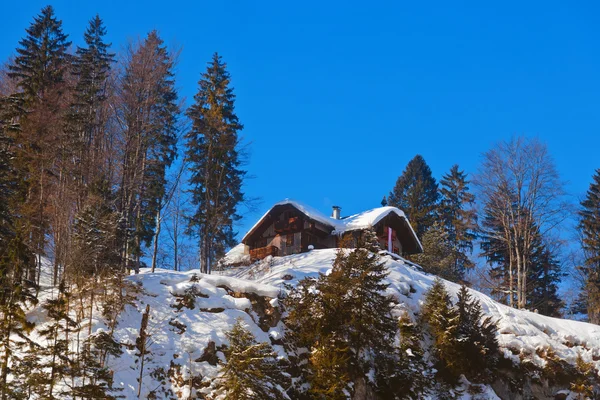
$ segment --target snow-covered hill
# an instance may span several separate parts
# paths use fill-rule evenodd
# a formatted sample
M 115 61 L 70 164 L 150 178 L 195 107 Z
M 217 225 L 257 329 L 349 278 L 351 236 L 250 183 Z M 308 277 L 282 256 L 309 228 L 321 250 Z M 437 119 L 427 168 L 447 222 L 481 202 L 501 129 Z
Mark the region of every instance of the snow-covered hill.
M 277 297 L 284 289 L 284 284 L 294 284 L 306 277 L 329 272 L 337 250 L 327 249 L 284 257 L 269 258 L 248 267 L 237 267 L 222 275 L 204 275 L 194 271 L 182 272 L 143 269 L 139 275 L 132 275 L 126 279 L 136 288 L 136 298 L 121 315 L 114 335 L 124 351 L 122 357 L 109 359 L 109 366 L 114 372 L 114 386 L 124 390 L 120 393 L 127 399 L 149 398 L 153 394 L 159 398 L 176 398 L 187 399 L 192 393 L 209 391 L 208 384 L 218 373 L 218 359 L 224 356 L 218 349 L 229 342 L 225 335 L 238 318 L 242 318 L 259 341 L 271 341 L 282 358 L 287 356 L 279 340 L 284 333 L 284 327 L 279 319 Z M 546 364 L 545 354 L 550 350 L 563 360 L 574 364 L 578 354 L 600 371 L 600 326 L 574 321 L 546 317 L 531 312 L 516 310 L 497 303 L 483 294 L 473 291 L 474 296 L 480 300 L 484 311 L 498 321 L 499 329 L 498 338 L 505 357 L 516 364 L 527 362 L 541 368 Z M 398 311 L 405 308 L 414 314 L 418 314 L 426 292 L 436 278 L 396 256 L 386 255 L 384 259 L 389 270 L 389 294 L 398 299 Z M 138 398 L 140 367 L 134 344 L 139 334 L 142 315 L 148 304 L 150 306 L 148 350 L 150 354 L 142 375 L 141 396 Z M 97 318 L 93 331 L 106 330 L 104 322 Z M 447 281 L 448 290 L 455 295 L 460 287 Z M 43 315 L 33 310 L 30 315 L 39 322 L 43 322 Z M 488 386 L 482 398 L 497 398 Z

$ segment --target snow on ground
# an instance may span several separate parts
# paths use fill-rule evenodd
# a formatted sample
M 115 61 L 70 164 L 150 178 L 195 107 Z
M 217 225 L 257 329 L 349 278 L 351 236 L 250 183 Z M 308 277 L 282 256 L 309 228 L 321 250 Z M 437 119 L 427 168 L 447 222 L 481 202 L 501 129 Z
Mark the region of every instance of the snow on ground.
M 579 352 L 584 360 L 595 364 L 596 369 L 600 371 L 600 326 L 582 322 L 548 317 L 524 310 L 517 310 L 496 302 L 486 295 L 473 290 L 472 295 L 480 300 L 484 312 L 498 321 L 499 330 L 498 339 L 506 357 L 518 363 L 521 357 L 542 368 L 546 362 L 536 354 L 536 350 L 552 349 L 558 357 L 574 364 Z M 284 257 L 277 257 L 263 261 L 244 270 L 236 276 L 280 288 L 284 283 L 293 284 L 308 276 L 316 276 L 320 273 L 326 273 L 330 270 L 336 254 L 336 249 L 325 249 Z M 388 277 L 389 286 L 388 290 L 399 302 L 403 303 L 414 313 L 418 313 L 423 302 L 425 292 L 429 289 L 436 277 L 421 271 L 396 257 L 383 256 L 390 273 Z M 456 295 L 461 286 L 445 280 L 446 286 L 456 302 Z
M 228 270 L 226 275 L 204 275 L 196 271 L 180 272 L 158 269 L 153 273 L 148 269 L 142 269 L 140 274 L 127 277 L 128 281 L 139 288 L 138 298 L 121 313 L 114 336 L 122 345 L 124 352 L 121 357 L 109 360 L 109 368 L 114 369 L 114 386 L 122 389 L 126 399 L 137 399 L 139 366 L 134 345 L 139 332 L 142 315 L 147 305 L 150 305 L 148 361 L 145 366 L 141 398 L 147 398 L 150 391 L 160 386 L 161 377 L 150 373 L 161 368 L 166 372 L 174 364 L 181 375 L 174 377 L 183 387 L 190 377 L 202 375 L 207 382 L 218 374 L 218 367 L 198 360 L 212 340 L 217 347 L 228 343 L 225 333 L 230 330 L 238 318 L 242 318 L 257 340 L 263 342 L 280 338 L 283 332 L 281 323 L 265 332 L 259 327 L 257 315 L 245 293 L 266 297 L 274 308 L 277 304 L 277 297 L 284 288 L 284 284 L 296 284 L 305 277 L 313 277 L 330 272 L 337 249 L 325 249 L 284 257 L 269 257 L 248 267 L 241 267 Z M 552 318 L 525 311 L 509 308 L 476 291 L 471 292 L 481 302 L 484 312 L 498 321 L 499 328 L 498 339 L 506 357 L 516 362 L 527 360 L 543 368 L 545 361 L 537 355 L 537 350 L 552 349 L 559 358 L 574 363 L 578 353 L 600 370 L 600 326 L 575 321 Z M 397 256 L 384 255 L 383 259 L 390 271 L 388 292 L 397 299 L 401 306 L 418 315 L 426 291 L 432 286 L 435 276 L 425 273 Z M 194 308 L 178 307 L 178 297 L 191 292 L 196 293 Z M 43 325 L 47 313 L 40 307 L 36 307 L 28 313 L 28 318 Z M 52 297 L 56 291 L 46 273 L 40 300 Z M 94 333 L 106 328 L 98 310 L 95 314 Z M 455 296 L 460 286 L 446 281 L 447 289 Z M 188 390 L 173 386 L 174 394 L 188 397 Z M 281 357 L 286 356 L 282 347 L 274 346 Z M 45 260 L 45 269 L 50 270 L 52 265 Z M 168 388 L 174 379 L 165 378 Z
M 243 243 L 241 243 L 231 249 L 219 262 L 219 264 L 227 266 L 229 265 L 233 265 L 250 264 L 250 254 L 244 254 L 244 249 L 245 247 Z
M 142 269 L 141 273 L 126 278 L 132 282 L 140 285 L 144 289 L 133 306 L 128 306 L 122 314 L 114 336 L 121 343 L 135 344 L 135 340 L 138 336 L 141 318 L 146 306 L 150 304 L 150 316 L 148 330 L 151 337 L 149 341 L 150 360 L 146 365 L 141 398 L 146 398 L 150 390 L 155 389 L 159 383 L 149 375 L 152 370 L 161 367 L 167 370 L 172 362 L 181 365 L 182 377 L 185 381 L 189 376 L 190 368 L 192 374 L 213 377 L 217 375 L 217 367 L 211 365 L 207 362 L 190 362 L 201 357 L 209 342 L 213 341 L 217 347 L 228 343 L 225 332 L 229 331 L 238 318 L 242 318 L 247 326 L 259 341 L 269 341 L 268 333 L 262 331 L 250 316 L 251 302 L 246 298 L 232 297 L 224 287 L 225 286 L 235 292 L 250 293 L 268 297 L 276 297 L 280 291 L 277 287 L 253 281 L 242 280 L 230 277 L 200 274 L 194 271 L 184 272 L 176 272 L 158 269 L 153 273 L 148 269 Z M 137 399 L 137 380 L 139 372 L 134 349 L 127 349 L 121 357 L 112 361 L 110 367 L 115 370 L 114 382 L 116 387 L 121 387 L 127 399 Z M 191 290 L 201 294 L 195 300 L 195 309 L 183 307 L 178 311 L 175 307 L 177 299 L 174 295 L 182 295 Z M 282 355 L 284 350 L 276 348 Z M 184 332 L 179 328 L 184 325 Z

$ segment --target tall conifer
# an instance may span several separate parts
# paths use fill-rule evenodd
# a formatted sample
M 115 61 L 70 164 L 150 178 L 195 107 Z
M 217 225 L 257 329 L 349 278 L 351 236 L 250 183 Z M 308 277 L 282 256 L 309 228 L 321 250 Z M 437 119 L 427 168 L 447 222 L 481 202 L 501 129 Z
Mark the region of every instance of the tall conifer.
M 85 47 L 77 47 L 76 56 L 73 61 L 73 73 L 77 79 L 73 94 L 73 99 L 69 113 L 67 127 L 72 137 L 72 146 L 71 151 L 76 162 L 73 168 L 73 173 L 78 179 L 79 186 L 78 193 L 80 207 L 86 192 L 85 187 L 95 180 L 99 173 L 102 173 L 103 162 L 100 158 L 101 147 L 106 141 L 105 136 L 107 113 L 103 106 L 107 98 L 108 79 L 112 63 L 114 62 L 114 55 L 108 51 L 110 44 L 103 42 L 107 31 L 98 15 L 91 20 L 84 34 Z
M 226 360 L 221 367 L 220 374 L 216 381 L 216 389 L 218 394 L 224 394 L 227 399 L 235 400 L 268 399 L 289 399 L 284 390 L 288 385 L 286 376 L 281 372 L 277 355 L 269 343 L 258 343 L 252 334 L 243 324 L 239 318 L 230 331 L 225 333 L 230 343 L 224 351 Z
M 199 240 L 201 272 L 210 273 L 212 264 L 223 255 L 227 248 L 235 244 L 235 233 L 232 225 L 240 219 L 238 208 L 245 198 L 242 189 L 245 172 L 240 169 L 241 163 L 238 147 L 240 140 L 237 133 L 244 127 L 240 124 L 234 108 L 235 97 L 230 81 L 230 75 L 220 56 L 216 52 L 200 80 L 198 92 L 194 98 L 196 102 L 188 109 L 187 114 L 192 121 L 192 127 L 186 135 L 187 143 L 186 157 L 189 163 L 191 175 L 190 182 L 192 194 L 192 202 L 196 209 L 189 223 L 189 230 L 197 235 Z
M 55 194 L 53 189 L 60 174 L 57 170 L 59 166 L 59 142 L 62 132 L 67 87 L 64 77 L 70 63 L 70 57 L 67 52 L 70 43 L 62 30 L 62 22 L 55 17 L 53 8 L 47 5 L 26 31 L 27 35 L 20 43 L 14 62 L 9 66 L 10 71 L 9 76 L 14 79 L 21 91 L 12 96 L 19 105 L 15 109 L 21 110 L 18 115 L 19 129 L 15 131 L 15 165 L 19 178 L 21 198 L 19 202 L 19 229 L 23 231 L 22 237 L 26 238 L 32 251 L 38 255 L 38 279 L 41 262 L 39 257 L 44 254 L 47 234 L 50 228 L 51 197 Z M 30 278 L 34 279 L 35 271 L 31 270 Z
M 439 210 L 439 214 L 441 222 L 448 233 L 448 239 L 454 254 L 454 273 L 457 277 L 462 278 L 466 269 L 470 268 L 474 265 L 469 256 L 473 249 L 473 242 L 475 238 L 474 232 L 476 228 L 476 214 L 473 206 L 475 199 L 474 195 L 469 191 L 469 182 L 465 173 L 459 169 L 458 165 L 454 165 L 451 169 L 449 173 L 443 176 L 440 182 L 440 188 L 441 200 Z
M 579 227 L 582 235 L 582 245 L 585 256 L 585 264 L 583 269 L 586 280 L 585 287 L 587 294 L 587 311 L 590 322 L 600 324 L 600 169 L 597 169 L 593 177 L 593 180 L 586 194 L 585 199 L 581 202 L 580 221 Z
M 429 166 L 421 155 L 416 155 L 408 164 L 406 168 L 398 179 L 395 186 L 388 197 L 388 201 L 389 205 L 397 207 L 404 211 L 408 217 L 419 238 L 422 238 L 427 229 L 432 225 L 435 220 L 436 210 L 439 198 L 438 186 Z
M 166 170 L 175 159 L 179 117 L 180 111 L 174 77 L 174 57 L 168 50 L 156 31 L 151 31 L 140 45 L 127 51 L 127 61 L 120 91 L 121 104 L 119 113 L 125 124 L 123 135 L 123 159 L 121 167 L 121 182 L 119 190 L 119 209 L 125 220 L 127 237 L 125 241 L 124 260 L 132 259 L 135 271 L 139 269 L 144 246 L 149 246 L 154 236 L 156 225 L 156 216 L 163 204 L 166 191 Z

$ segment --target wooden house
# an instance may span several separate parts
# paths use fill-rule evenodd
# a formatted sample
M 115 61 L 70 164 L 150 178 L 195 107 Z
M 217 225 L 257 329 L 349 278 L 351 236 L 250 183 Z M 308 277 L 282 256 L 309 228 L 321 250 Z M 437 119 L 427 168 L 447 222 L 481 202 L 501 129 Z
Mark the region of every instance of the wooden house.
M 351 235 L 355 240 L 366 229 L 372 228 L 376 232 L 382 248 L 399 255 L 418 253 L 422 252 L 422 247 L 405 214 L 400 210 L 394 207 L 381 207 L 346 217 L 341 217 L 341 207 L 334 206 L 332 216 L 327 216 L 308 206 L 292 200 L 285 200 L 274 205 L 248 232 L 242 240 L 245 254 L 249 254 L 252 260 L 262 259 L 270 255 L 275 256 L 282 256 L 300 253 L 312 249 L 335 248 L 339 247 L 342 238 Z

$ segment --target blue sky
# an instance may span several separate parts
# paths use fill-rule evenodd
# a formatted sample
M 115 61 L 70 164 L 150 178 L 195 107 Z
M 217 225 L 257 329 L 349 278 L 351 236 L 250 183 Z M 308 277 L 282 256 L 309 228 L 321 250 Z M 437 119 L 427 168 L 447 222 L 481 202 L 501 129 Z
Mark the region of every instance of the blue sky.
M 258 214 L 277 201 L 287 197 L 302 200 L 327 213 L 333 203 L 342 206 L 344 215 L 377 206 L 414 154 L 422 153 L 437 179 L 456 162 L 468 172 L 475 172 L 482 153 L 495 142 L 517 134 L 537 136 L 547 142 L 569 191 L 575 196 L 583 195 L 596 168 L 600 168 L 600 45 L 599 6 L 590 2 L 505 2 L 493 5 L 488 2 L 255 2 L 153 1 L 123 1 L 57 1 L 51 2 L 74 43 L 79 45 L 88 20 L 98 12 L 108 28 L 108 39 L 117 51 L 128 41 L 156 28 L 167 43 L 183 48 L 176 77 L 183 97 L 192 98 L 199 77 L 212 53 L 217 50 L 228 64 L 237 96 L 237 112 L 245 128 L 242 135 L 251 143 L 251 161 L 247 168 L 254 177 L 247 185 L 248 196 L 263 198 Z M 47 2 L 4 2 L 0 7 L 4 16 L 0 33 L 0 60 L 11 55 L 32 19 Z M 246 215 L 238 231 L 243 234 L 259 215 Z

